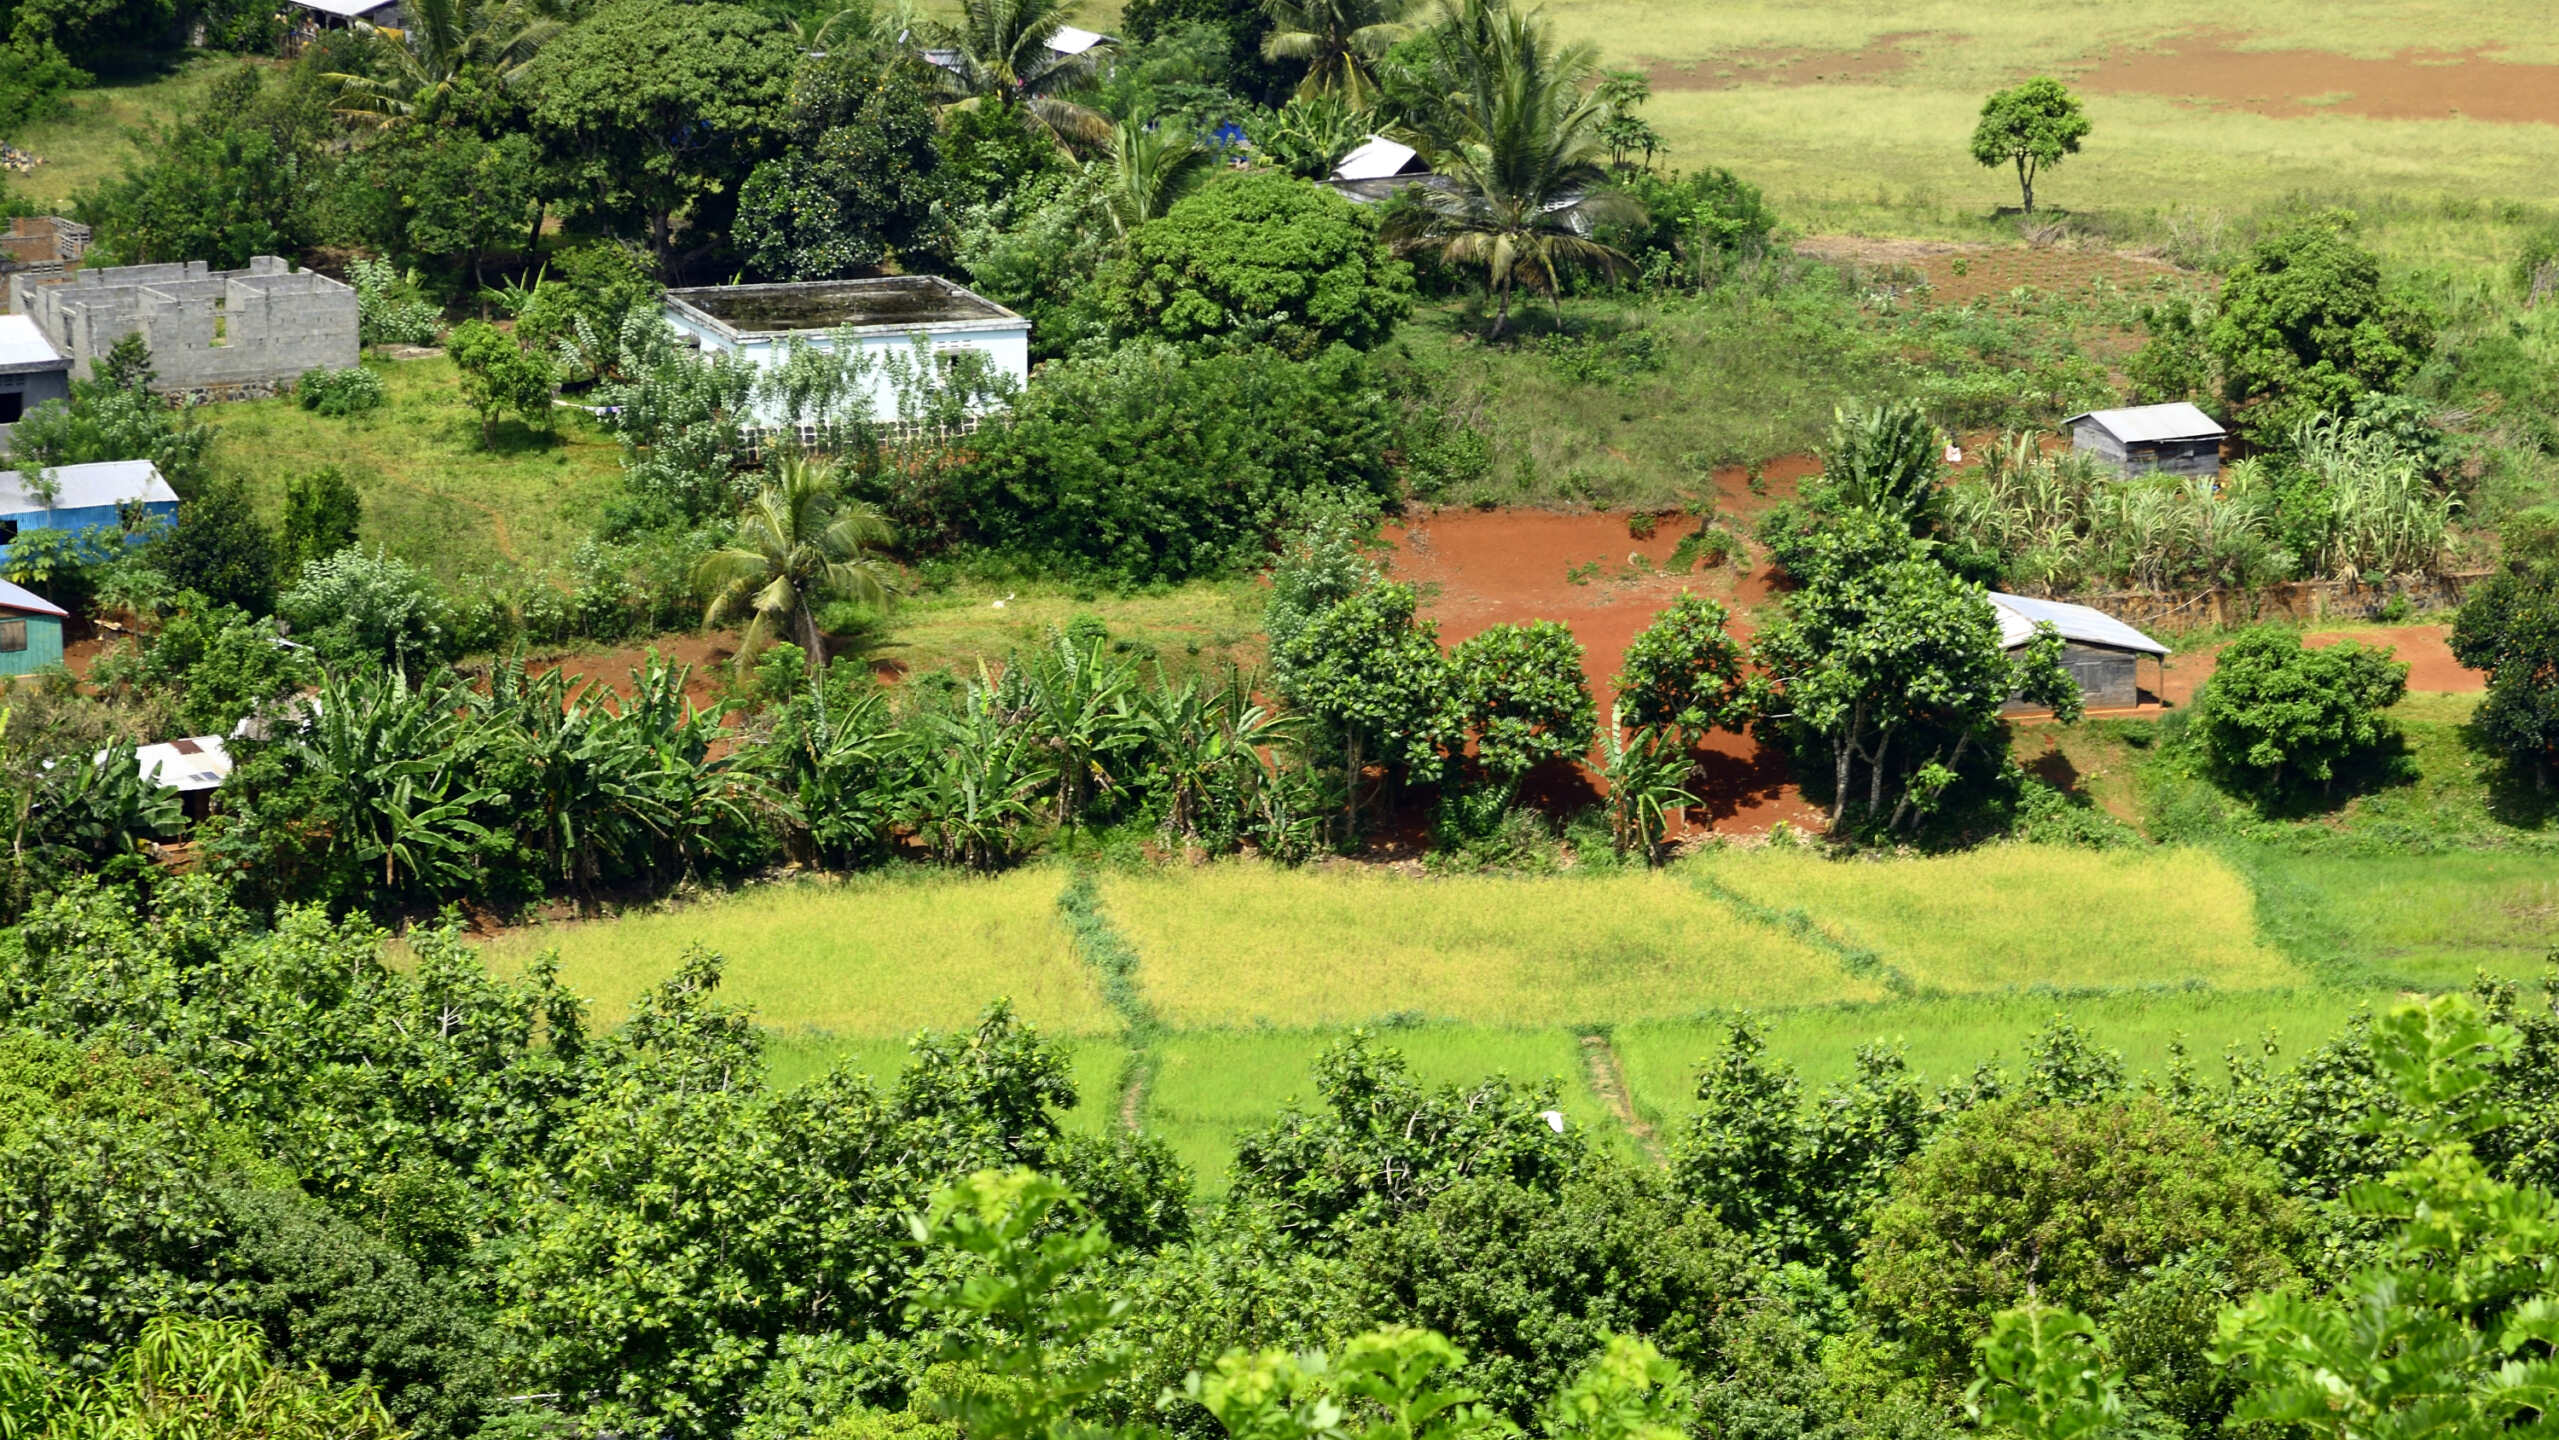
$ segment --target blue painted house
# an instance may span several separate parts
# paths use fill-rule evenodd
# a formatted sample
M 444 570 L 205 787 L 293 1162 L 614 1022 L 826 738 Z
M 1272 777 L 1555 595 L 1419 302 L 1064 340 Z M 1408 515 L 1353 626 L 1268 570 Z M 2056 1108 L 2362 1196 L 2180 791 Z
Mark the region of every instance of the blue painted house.
M 0 579 L 0 677 L 28 674 L 63 661 L 63 624 L 68 612 L 21 587 Z
M 21 532 L 46 528 L 79 532 L 99 527 L 112 534 L 131 534 L 153 519 L 173 525 L 178 513 L 178 497 L 150 460 L 130 460 L 57 466 L 43 472 L 0 471 L 0 559 L 5 559 Z

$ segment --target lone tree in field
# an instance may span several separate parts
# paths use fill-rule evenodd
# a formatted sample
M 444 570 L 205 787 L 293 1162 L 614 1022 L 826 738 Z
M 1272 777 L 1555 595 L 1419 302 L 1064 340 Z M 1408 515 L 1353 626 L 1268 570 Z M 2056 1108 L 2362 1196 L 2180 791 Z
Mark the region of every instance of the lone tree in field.
M 2034 187 L 2038 173 L 2060 163 L 2065 156 L 2076 153 L 2092 128 L 2078 99 L 2059 81 L 2039 76 L 2010 89 L 1995 92 L 1984 103 L 1970 146 L 1973 157 L 1987 168 L 2013 162 L 2020 185 L 2023 209 L 2030 216 L 2035 210 Z

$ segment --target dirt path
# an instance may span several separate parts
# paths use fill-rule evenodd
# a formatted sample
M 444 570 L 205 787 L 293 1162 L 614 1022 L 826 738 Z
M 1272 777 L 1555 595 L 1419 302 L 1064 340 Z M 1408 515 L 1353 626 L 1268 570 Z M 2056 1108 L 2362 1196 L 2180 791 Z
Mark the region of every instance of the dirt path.
M 1624 1080 L 1622 1064 L 1607 1035 L 1594 1032 L 1582 1035 L 1579 1040 L 1591 1089 L 1629 1134 L 1633 1137 L 1656 1166 L 1665 1166 L 1668 1158 L 1653 1126 L 1636 1111 Z
M 1140 1132 L 1152 1068 L 1145 1065 L 1133 1063 L 1122 1083 L 1119 1111 L 1119 1122 L 1122 1129 L 1132 1135 Z

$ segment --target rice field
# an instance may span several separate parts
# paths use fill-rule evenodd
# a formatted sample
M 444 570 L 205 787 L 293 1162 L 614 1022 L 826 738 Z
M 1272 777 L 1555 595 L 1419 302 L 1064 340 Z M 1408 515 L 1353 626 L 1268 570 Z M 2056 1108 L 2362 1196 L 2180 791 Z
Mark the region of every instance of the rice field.
M 1268 1025 L 1291 1028 L 1355 1025 L 1391 1018 L 1511 1026 L 1562 1025 L 1686 1015 L 1726 1005 L 1780 1005 L 1880 999 L 1881 982 L 1849 973 L 1829 953 L 1745 921 L 1670 872 L 1536 879 L 1477 877 L 1420 879 L 1362 869 L 1289 870 L 1234 864 L 1113 877 L 1102 886 L 1107 913 L 1143 956 L 1142 981 L 1157 1012 L 1176 1028 Z
M 2401 989 L 2443 989 L 2467 984 L 2479 973 L 2515 979 L 2536 977 L 2559 951 L 2559 854 L 2550 850 L 2464 851 L 2394 855 L 2325 855 L 2290 853 L 2270 848 L 2234 848 L 2233 857 L 2249 869 L 2264 900 L 2267 921 L 2295 952 L 2317 957 L 2340 978 Z
M 1831 861 L 1802 850 L 1713 853 L 1696 860 L 1698 874 L 1762 906 L 1803 911 L 1828 934 L 1875 952 L 1918 991 L 1973 992 L 2047 987 L 2065 990 L 2201 985 L 2216 989 L 2244 990 L 2301 985 L 2312 977 L 2256 937 L 2254 895 L 2235 869 L 2207 851 L 2186 849 L 2102 852 L 2030 846 L 1997 846 L 1953 855 L 1876 861 Z
M 919 1028 L 966 1028 L 991 1001 L 1008 997 L 1023 1020 L 1054 1036 L 1100 1036 L 1116 1033 L 1118 1023 L 1054 919 L 1057 872 L 1028 870 L 989 879 L 936 875 L 777 883 L 698 903 L 668 906 L 604 922 L 538 927 L 508 933 L 486 947 L 493 968 L 511 970 L 545 949 L 558 953 L 563 983 L 592 1000 L 599 1024 L 615 1024 L 645 989 L 668 978 L 691 946 L 717 950 L 727 961 L 721 996 L 777 1028 L 874 1042 L 898 1040 Z

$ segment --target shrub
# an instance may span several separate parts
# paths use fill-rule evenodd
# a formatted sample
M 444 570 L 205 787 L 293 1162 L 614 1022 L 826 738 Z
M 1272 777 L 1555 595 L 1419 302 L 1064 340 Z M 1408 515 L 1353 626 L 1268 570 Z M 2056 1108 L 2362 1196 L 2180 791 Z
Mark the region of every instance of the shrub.
M 1193 358 L 1165 345 L 1136 345 L 1101 360 L 1058 362 L 1042 369 L 1009 420 L 979 432 L 977 456 L 953 475 L 938 521 L 956 536 L 1070 569 L 1155 581 L 1226 572 L 1258 559 L 1302 498 L 1339 489 L 1386 500 L 1394 482 L 1384 454 L 1393 429 L 1392 406 L 1366 360 L 1340 347 L 1303 364 L 1260 349 Z
M 2554 759 L 2559 759 L 2559 572 L 2518 569 L 2496 575 L 2471 593 L 2460 610 L 2449 643 L 2460 663 L 2487 674 L 2486 693 L 2474 721 L 2486 741 L 2517 767 L 2531 771 L 2539 788 L 2547 788 Z
M 285 565 L 297 574 L 303 566 L 356 544 L 362 509 L 361 498 L 347 475 L 336 466 L 327 466 L 288 478 L 282 542 Z
M 359 259 L 349 265 L 349 282 L 357 292 L 359 307 L 359 336 L 362 344 L 433 344 L 442 319 L 436 306 L 418 297 L 414 278 L 404 277 L 385 259 Z
M 2405 696 L 2409 665 L 2353 641 L 2317 650 L 2306 648 L 2298 634 L 2267 626 L 2243 634 L 2222 650 L 2213 675 L 2196 697 L 2189 733 L 2207 759 L 2233 787 L 2271 802 L 2291 797 L 2310 781 L 2331 790 L 2340 770 L 2378 750 L 2394 733 L 2385 711 Z
M 1693 735 L 1719 727 L 1737 727 L 1746 717 L 1742 697 L 1742 647 L 1728 632 L 1729 614 L 1721 604 L 1685 592 L 1627 645 L 1616 686 L 1624 724 L 1640 727 L 1676 726 Z
M 2303 219 L 2264 238 L 2229 274 L 2208 342 L 2220 364 L 2225 398 L 2242 408 L 2245 426 L 2253 436 L 2277 437 L 2303 418 L 2323 411 L 2346 413 L 2367 390 L 2396 390 L 2425 359 L 2433 343 L 2433 321 L 2399 288 L 2385 283 L 2378 258 L 2353 240 L 2351 215 L 2331 212 Z
M 372 410 L 383 404 L 386 397 L 384 384 L 378 372 L 360 366 L 352 369 L 333 371 L 314 368 L 305 372 L 297 381 L 295 395 L 301 408 L 332 417 L 344 417 Z
M 548 357 L 526 352 L 512 339 L 485 322 L 474 320 L 457 325 L 447 338 L 447 347 L 459 374 L 464 398 L 480 416 L 485 444 L 497 413 L 511 409 L 526 425 L 546 432 L 553 427 L 552 397 L 558 374 Z
M 278 611 L 292 623 L 299 635 L 324 653 L 347 659 L 359 655 L 402 666 L 450 658 L 449 608 L 425 578 L 407 564 L 380 551 L 351 547 L 305 565 L 298 581 L 278 599 Z
M 2300 1238 L 2304 1219 L 2267 1160 L 2232 1146 L 2150 1098 L 2126 1103 L 2038 1106 L 2005 1100 L 1962 1115 L 1901 1172 L 1873 1222 L 1860 1269 L 1867 1300 L 1886 1328 L 1946 1375 L 1968 1372 L 1975 1342 L 1995 1313 L 2029 1299 L 2103 1315 L 2151 1267 L 2206 1256 L 2223 1270 L 2234 1294 L 2270 1286 L 2291 1272 L 2287 1251 Z

